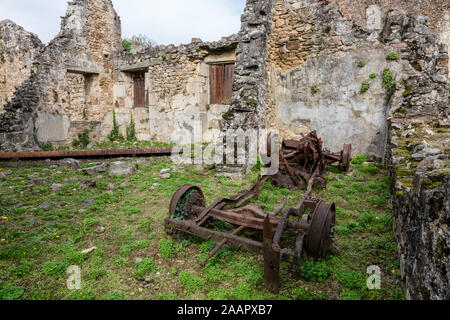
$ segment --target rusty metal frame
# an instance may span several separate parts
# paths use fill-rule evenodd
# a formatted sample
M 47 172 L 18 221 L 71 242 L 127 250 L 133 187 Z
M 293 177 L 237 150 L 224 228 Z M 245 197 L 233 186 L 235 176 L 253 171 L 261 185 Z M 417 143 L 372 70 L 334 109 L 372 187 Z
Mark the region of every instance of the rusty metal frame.
M 75 158 L 84 158 L 107 157 L 139 156 L 169 156 L 173 153 L 171 148 L 161 148 L 157 149 L 128 149 L 106 150 L 82 150 L 62 151 L 16 152 L 0 152 L 0 159 L 6 160 L 17 159 L 52 159 Z
M 186 185 L 181 186 L 173 196 L 170 204 L 169 217 L 165 219 L 165 229 L 170 235 L 175 230 L 218 242 L 216 246 L 201 264 L 202 267 L 226 244 L 264 255 L 264 277 L 267 288 L 274 293 L 279 293 L 279 277 L 280 261 L 284 260 L 293 263 L 297 270 L 300 268 L 299 263 L 304 251 L 316 250 L 311 255 L 320 256 L 327 253 L 329 249 L 322 246 L 331 246 L 331 241 L 327 237 L 333 234 L 335 215 L 334 204 L 326 206 L 324 202 L 311 197 L 313 185 L 321 169 L 317 167 L 308 184 L 307 192 L 303 196 L 295 208 L 284 208 L 287 202 L 287 196 L 282 204 L 271 213 L 266 212 L 257 206 L 247 206 L 240 208 L 245 202 L 257 195 L 260 187 L 268 178 L 260 176 L 253 186 L 230 198 L 219 199 L 205 209 L 203 192 L 198 187 Z M 210 217 L 235 225 L 236 229 L 231 233 L 214 231 L 202 226 Z M 293 250 L 281 247 L 281 240 L 286 230 L 296 234 L 295 246 Z M 259 242 L 243 236 L 237 235 L 246 229 L 263 231 L 263 241 Z M 177 220 L 172 218 L 177 208 L 178 203 L 183 204 L 187 220 Z M 290 216 L 302 216 L 301 222 L 288 221 Z M 313 216 L 304 213 L 306 208 L 312 208 Z M 184 197 L 189 191 L 194 191 L 188 199 Z M 279 219 L 277 215 L 282 211 L 282 215 Z M 231 209 L 223 209 L 228 205 Z M 308 241 L 313 241 L 312 245 Z

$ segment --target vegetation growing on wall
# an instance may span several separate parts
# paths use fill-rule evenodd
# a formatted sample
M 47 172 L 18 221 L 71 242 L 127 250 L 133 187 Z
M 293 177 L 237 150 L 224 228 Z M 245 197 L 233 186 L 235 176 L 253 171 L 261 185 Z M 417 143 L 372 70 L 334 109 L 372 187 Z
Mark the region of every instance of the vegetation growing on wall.
M 311 88 L 311 90 L 312 94 L 316 94 L 319 90 L 319 87 L 317 85 L 313 85 Z
M 386 90 L 386 102 L 389 102 L 393 94 L 395 93 L 396 89 L 395 75 L 394 74 L 389 68 L 385 68 L 383 74 L 383 86 Z
M 131 114 L 130 123 L 126 128 L 127 140 L 129 141 L 133 141 L 137 140 L 136 133 L 135 122 L 133 118 L 133 114 L 132 116 Z
M 75 148 L 86 148 L 89 144 L 90 142 L 89 137 L 89 133 L 91 133 L 87 130 L 81 133 L 78 133 L 78 139 L 76 139 L 72 142 L 72 146 Z
M 368 81 L 364 81 L 362 85 L 360 93 L 363 94 L 367 92 L 370 88 L 370 83 Z
M 130 52 L 131 50 L 131 43 L 127 40 L 123 40 L 122 43 L 122 45 L 125 51 Z
M 115 110 L 113 110 L 113 127 L 110 133 L 107 138 L 112 142 L 115 141 L 120 141 L 124 140 L 124 137 L 120 133 L 119 129 L 119 125 L 117 121 L 116 116 Z
M 395 61 L 399 60 L 399 56 L 396 52 L 392 52 L 385 58 L 389 61 Z

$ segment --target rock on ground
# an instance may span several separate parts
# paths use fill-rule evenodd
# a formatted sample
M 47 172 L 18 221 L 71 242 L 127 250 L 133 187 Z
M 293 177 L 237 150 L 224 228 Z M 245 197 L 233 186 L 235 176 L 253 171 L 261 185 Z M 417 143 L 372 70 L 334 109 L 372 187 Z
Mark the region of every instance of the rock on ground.
M 129 164 L 124 162 L 118 161 L 117 162 L 113 162 L 110 166 L 109 171 L 109 176 L 129 176 L 135 174 L 135 173 L 137 169 L 135 164 Z

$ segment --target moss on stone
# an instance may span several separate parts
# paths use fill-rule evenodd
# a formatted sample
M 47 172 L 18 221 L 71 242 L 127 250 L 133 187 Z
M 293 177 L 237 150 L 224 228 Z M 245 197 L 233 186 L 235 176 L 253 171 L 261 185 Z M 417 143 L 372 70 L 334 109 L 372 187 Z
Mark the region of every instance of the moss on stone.
M 395 171 L 397 176 L 404 176 L 402 177 L 409 176 L 413 176 L 415 173 L 415 169 L 410 169 L 400 168 L 396 168 Z
M 246 104 L 247 105 L 253 107 L 257 107 L 258 105 L 258 101 L 253 99 L 250 99 L 245 102 Z

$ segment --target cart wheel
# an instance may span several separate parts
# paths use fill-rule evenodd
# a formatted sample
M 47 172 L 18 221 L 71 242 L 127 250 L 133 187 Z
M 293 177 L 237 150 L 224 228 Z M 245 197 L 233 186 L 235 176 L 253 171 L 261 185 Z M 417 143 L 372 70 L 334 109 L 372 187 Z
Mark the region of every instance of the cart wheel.
M 205 206 L 205 199 L 204 195 L 202 191 L 199 187 L 195 186 L 187 185 L 183 185 L 175 192 L 171 200 L 169 210 L 169 217 L 173 219 L 180 220 L 189 220 L 195 218 L 192 208 L 194 206 Z
M 320 201 L 316 207 L 311 220 L 306 242 L 306 247 L 309 254 L 316 257 L 326 257 L 331 247 L 334 235 L 335 221 L 335 204 L 328 204 L 322 201 Z
M 349 144 L 344 144 L 342 155 L 342 159 L 340 165 L 342 170 L 346 172 L 348 171 L 350 167 L 350 163 L 352 159 L 351 156 L 351 145 Z

